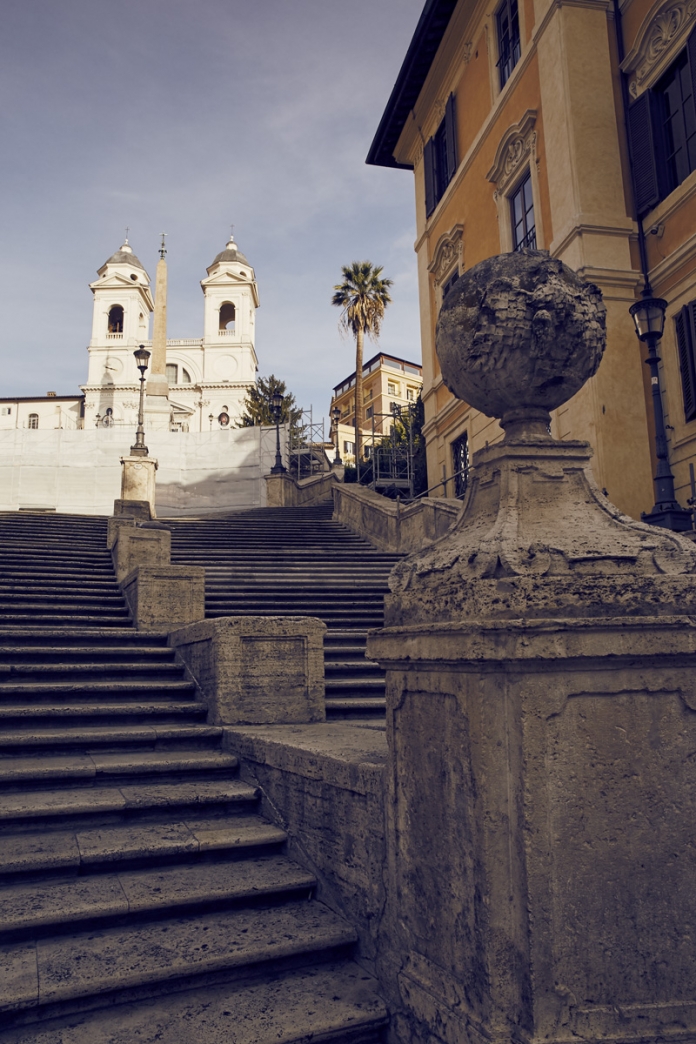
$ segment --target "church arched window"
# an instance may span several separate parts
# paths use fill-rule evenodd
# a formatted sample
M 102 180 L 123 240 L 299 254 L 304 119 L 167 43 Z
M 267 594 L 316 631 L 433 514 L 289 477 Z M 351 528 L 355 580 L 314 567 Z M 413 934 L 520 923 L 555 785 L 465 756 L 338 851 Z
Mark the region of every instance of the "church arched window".
M 118 305 L 113 305 L 109 311 L 108 316 L 108 333 L 123 333 L 124 310 L 122 306 Z
M 191 384 L 191 377 L 189 373 L 186 369 L 182 367 L 182 377 L 181 379 L 183 384 Z
M 39 425 L 39 415 L 35 413 L 30 413 L 28 419 L 28 428 L 33 429 L 38 429 Z
M 234 331 L 235 327 L 236 310 L 234 304 L 230 302 L 226 302 L 221 305 L 219 316 L 219 330 L 225 330 Z

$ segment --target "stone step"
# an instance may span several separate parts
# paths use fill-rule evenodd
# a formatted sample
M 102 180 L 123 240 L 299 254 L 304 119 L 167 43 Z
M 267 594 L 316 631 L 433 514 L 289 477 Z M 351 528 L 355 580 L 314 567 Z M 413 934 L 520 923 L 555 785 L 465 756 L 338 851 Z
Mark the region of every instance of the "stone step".
M 28 620 L 31 620 L 34 630 L 41 628 L 54 628 L 66 623 L 66 616 L 58 612 L 42 614 L 36 613 L 9 613 L 0 607 L 0 628 L 25 628 Z M 82 624 L 86 627 L 105 626 L 131 628 L 131 621 L 127 615 L 100 616 L 82 614 L 70 616 L 70 625 L 75 626 Z
M 144 680 L 130 679 L 101 681 L 93 679 L 71 680 L 26 681 L 0 680 L 0 700 L 18 697 L 42 699 L 63 695 L 97 700 L 101 697 L 147 695 L 161 694 L 173 697 L 180 697 L 195 693 L 195 685 L 191 682 L 176 678 L 161 680 L 154 678 Z M 4 668 L 0 673 L 0 679 L 5 679 Z
M 112 647 L 116 641 L 120 649 L 134 649 L 167 648 L 167 636 L 139 633 L 131 627 L 124 629 L 121 625 L 117 628 L 100 625 L 92 627 L 74 627 L 71 620 L 71 626 L 43 627 L 39 631 L 25 624 L 14 628 L 0 627 L 0 642 L 3 646 L 12 645 L 16 642 L 31 647 L 43 647 L 48 643 L 62 648 L 81 647 L 89 643 L 90 650 Z
M 326 963 L 317 968 L 301 968 L 265 980 L 208 987 L 128 1004 L 120 1004 L 101 1011 L 78 1014 L 62 1019 L 0 1034 L 0 1044 L 148 1044 L 157 1041 L 169 1044 L 309 1044 L 380 1044 L 389 1017 L 378 994 L 376 981 L 351 960 Z
M 28 590 L 18 588 L 14 590 L 0 589 L 0 604 L 5 606 L 16 605 L 21 608 L 27 603 L 35 603 L 40 596 L 42 606 L 52 606 L 65 603 L 67 607 L 75 604 L 75 597 L 61 586 L 48 587 L 39 591 L 35 586 Z M 75 611 L 83 612 L 88 608 L 94 611 L 95 606 L 98 612 L 100 606 L 111 613 L 126 605 L 122 594 L 117 588 L 105 593 L 98 592 L 94 593 L 85 587 L 79 594 L 79 606 Z
M 174 815 L 165 822 L 139 822 L 79 829 L 72 831 L 55 830 L 38 833 L 2 833 L 3 844 L 0 848 L 0 881 L 25 880 L 28 876 L 43 877 L 49 874 L 62 876 L 88 873 L 119 866 L 130 867 L 156 862 L 158 866 L 168 862 L 216 856 L 245 858 L 249 852 L 276 849 L 288 839 L 285 832 L 256 815 L 245 813 L 226 815 L 214 811 L 203 817 L 195 812 L 178 819 L 174 808 Z
M 238 766 L 237 758 L 219 751 L 195 750 L 164 750 L 101 752 L 62 754 L 37 754 L 33 756 L 0 756 L 0 788 L 6 789 L 29 785 L 37 789 L 45 787 L 103 786 L 117 780 L 130 781 L 147 780 L 153 777 L 178 778 L 183 774 L 189 777 L 204 777 L 232 773 Z
M 69 662 L 39 663 L 23 663 L 14 661 L 10 664 L 0 663 L 0 682 L 16 683 L 41 682 L 52 682 L 68 679 L 80 684 L 93 678 L 99 679 L 107 674 L 109 681 L 124 680 L 129 682 L 148 683 L 154 681 L 182 680 L 183 667 L 175 662 L 134 663 L 130 662 L 94 663 L 94 651 L 92 651 L 92 662 L 73 662 L 72 657 Z
M 142 869 L 78 876 L 66 881 L 47 880 L 0 886 L 0 948 L 12 940 L 57 934 L 66 927 L 72 932 L 88 926 L 93 929 L 106 926 L 111 922 L 131 923 L 147 921 L 153 916 L 178 916 L 212 908 L 219 910 L 251 902 L 278 903 L 290 897 L 308 898 L 316 883 L 315 877 L 280 853 L 237 860 L 177 865 L 159 868 L 155 864 Z
M 92 751 L 106 747 L 113 750 L 146 747 L 161 749 L 176 749 L 186 742 L 187 750 L 219 745 L 224 731 L 220 727 L 191 723 L 131 723 L 96 725 L 90 724 L 70 727 L 68 723 L 37 725 L 31 728 L 22 727 L 0 729 L 0 755 L 16 751 L 27 752 L 50 751 L 51 755 L 60 754 L 67 748 L 77 748 L 82 751 Z M 0 779 L 3 779 L 3 758 L 0 756 Z
M 13 725 L 26 725 L 29 721 L 41 728 L 49 724 L 72 727 L 78 722 L 85 724 L 91 722 L 126 722 L 139 723 L 150 720 L 165 722 L 179 719 L 204 720 L 209 709 L 207 703 L 195 700 L 180 702 L 161 700 L 134 700 L 130 702 L 78 703 L 33 703 L 0 705 L 0 729 Z
M 141 648 L 134 648 L 129 644 L 106 646 L 87 645 L 82 638 L 83 645 L 53 645 L 46 642 L 40 645 L 0 644 L 0 665 L 9 660 L 14 664 L 42 665 L 63 664 L 67 661 L 72 665 L 90 665 L 98 655 L 100 664 L 104 665 L 137 667 L 141 665 L 154 666 L 159 663 L 164 666 L 175 662 L 175 652 L 172 648 L 148 646 L 143 644 Z
M 334 720 L 353 718 L 357 716 L 377 716 L 383 718 L 386 710 L 386 702 L 384 698 L 370 697 L 350 697 L 340 699 L 326 698 L 326 708 L 327 718 Z
M 103 1006 L 116 1000 L 127 1001 L 168 991 L 227 982 L 271 963 L 276 976 L 279 965 L 330 959 L 345 951 L 357 940 L 354 930 L 335 914 L 317 902 L 294 902 L 271 908 L 236 909 L 76 933 L 70 936 L 23 941 L 4 946 L 0 952 L 4 984 L 0 1004 L 6 1025 L 28 1017 L 55 1016 L 68 1009 Z
M 215 811 L 233 812 L 237 809 L 248 811 L 258 803 L 259 790 L 237 779 L 221 779 L 188 781 L 135 783 L 125 780 L 118 784 L 27 790 L 20 792 L 0 792 L 0 825 L 16 829 L 63 828 L 72 823 L 82 824 L 95 822 L 101 825 L 128 817 L 129 821 L 163 816 L 180 817 L 186 812 L 198 814 Z

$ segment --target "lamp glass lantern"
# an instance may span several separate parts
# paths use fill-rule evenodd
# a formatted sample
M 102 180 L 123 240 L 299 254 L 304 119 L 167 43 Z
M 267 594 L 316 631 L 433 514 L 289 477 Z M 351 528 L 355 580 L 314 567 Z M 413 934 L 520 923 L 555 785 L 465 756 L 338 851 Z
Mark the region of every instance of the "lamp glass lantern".
M 662 337 L 664 330 L 667 301 L 661 298 L 645 297 L 631 306 L 629 310 L 634 322 L 637 335 L 641 341 L 653 340 L 658 340 Z

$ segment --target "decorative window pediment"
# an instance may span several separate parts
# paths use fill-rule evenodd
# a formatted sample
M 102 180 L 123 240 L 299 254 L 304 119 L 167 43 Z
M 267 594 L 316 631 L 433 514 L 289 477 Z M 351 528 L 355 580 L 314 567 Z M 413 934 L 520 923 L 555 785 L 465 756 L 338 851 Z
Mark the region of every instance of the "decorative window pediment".
M 505 192 L 505 190 L 527 158 L 535 152 L 536 146 L 536 135 L 535 126 L 537 111 L 531 109 L 526 111 L 519 123 L 510 127 L 503 136 L 497 150 L 494 163 L 487 175 L 487 179 L 496 185 L 498 192 Z
M 629 75 L 629 91 L 635 99 L 659 78 L 685 44 L 687 36 L 696 23 L 696 0 L 658 0 L 645 18 L 636 37 L 634 45 L 621 64 L 622 71 Z
M 462 263 L 463 239 L 464 224 L 456 224 L 450 231 L 440 236 L 436 245 L 432 260 L 428 266 L 428 271 L 434 276 L 435 286 L 440 285 L 446 277 L 450 275 L 456 265 L 461 271 Z

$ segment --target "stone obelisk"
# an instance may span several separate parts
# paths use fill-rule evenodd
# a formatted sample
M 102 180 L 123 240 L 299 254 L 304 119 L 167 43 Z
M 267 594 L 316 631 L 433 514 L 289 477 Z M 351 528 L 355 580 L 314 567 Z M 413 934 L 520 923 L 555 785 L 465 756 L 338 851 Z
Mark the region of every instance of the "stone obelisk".
M 152 348 L 150 371 L 147 382 L 145 414 L 148 430 L 168 430 L 170 425 L 170 416 L 171 412 L 168 395 L 168 384 L 166 376 L 167 295 L 167 273 L 165 236 L 163 232 L 160 250 L 160 257 L 156 271 L 155 302 Z

